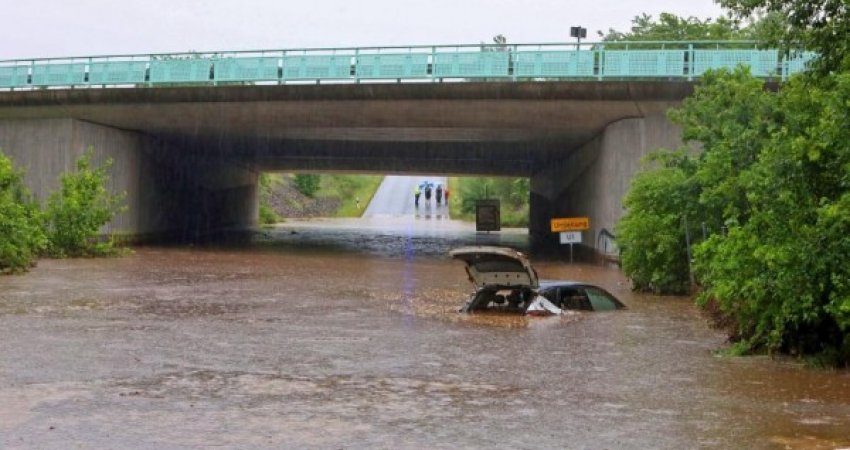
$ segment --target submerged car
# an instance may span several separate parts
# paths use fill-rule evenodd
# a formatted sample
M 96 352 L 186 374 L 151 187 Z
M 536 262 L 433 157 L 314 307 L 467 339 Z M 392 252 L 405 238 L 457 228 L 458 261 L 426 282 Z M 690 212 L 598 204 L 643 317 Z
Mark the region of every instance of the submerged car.
M 460 312 L 489 311 L 509 312 L 530 315 L 551 315 L 562 314 L 567 310 L 578 310 L 595 311 L 620 309 L 626 307 L 611 294 L 600 287 L 586 283 L 571 281 L 538 280 L 538 275 L 524 254 L 511 248 L 484 246 L 460 247 L 449 252 L 452 258 L 463 261 L 470 281 L 474 285 L 475 289 L 468 302 L 460 308 Z

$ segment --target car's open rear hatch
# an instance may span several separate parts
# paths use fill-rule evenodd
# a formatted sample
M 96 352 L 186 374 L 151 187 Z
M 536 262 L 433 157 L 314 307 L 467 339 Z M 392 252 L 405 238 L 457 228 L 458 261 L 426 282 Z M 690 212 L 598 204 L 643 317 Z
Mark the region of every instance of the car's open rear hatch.
M 454 249 L 449 253 L 454 258 L 464 262 L 471 282 L 475 285 L 476 289 L 492 286 L 497 287 L 523 287 L 538 288 L 538 277 L 525 255 L 520 252 L 510 248 L 483 246 L 471 246 Z

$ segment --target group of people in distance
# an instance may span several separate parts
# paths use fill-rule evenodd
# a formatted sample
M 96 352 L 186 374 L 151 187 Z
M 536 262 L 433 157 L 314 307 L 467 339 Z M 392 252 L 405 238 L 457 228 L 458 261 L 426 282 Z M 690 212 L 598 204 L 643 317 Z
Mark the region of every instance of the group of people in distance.
M 441 204 L 444 197 L 446 205 L 448 205 L 449 199 L 449 188 L 443 188 L 441 184 L 438 184 L 434 190 L 437 205 Z M 418 185 L 414 190 L 415 207 L 419 207 L 420 196 L 422 195 L 423 191 Z M 431 186 L 427 184 L 424 188 L 424 194 L 426 202 L 430 203 L 432 192 Z

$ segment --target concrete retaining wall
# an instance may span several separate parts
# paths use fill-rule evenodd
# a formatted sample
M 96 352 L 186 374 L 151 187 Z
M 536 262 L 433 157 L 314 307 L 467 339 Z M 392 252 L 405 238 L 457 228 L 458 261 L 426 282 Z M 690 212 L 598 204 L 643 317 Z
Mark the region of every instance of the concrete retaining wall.
M 551 164 L 532 178 L 532 234 L 539 239 L 554 243 L 557 237 L 550 232 L 548 220 L 552 217 L 588 216 L 592 227 L 584 233 L 584 245 L 601 253 L 615 251 L 609 238 L 614 232 L 614 226 L 623 213 L 622 199 L 629 187 L 631 180 L 640 167 L 640 159 L 648 153 L 661 147 L 675 149 L 682 145 L 680 128 L 672 123 L 663 115 L 659 114 L 640 118 L 620 120 L 607 126 L 604 131 L 565 159 Z

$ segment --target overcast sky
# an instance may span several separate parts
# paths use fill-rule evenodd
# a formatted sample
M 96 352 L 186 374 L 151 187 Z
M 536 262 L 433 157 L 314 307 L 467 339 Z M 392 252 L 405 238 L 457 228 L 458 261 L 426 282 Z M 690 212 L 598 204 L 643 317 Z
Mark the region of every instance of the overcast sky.
M 646 12 L 655 15 L 663 11 L 702 18 L 720 16 L 724 11 L 711 0 L 428 0 L 409 1 L 369 0 L 300 0 L 34 0 L 18 1 L 4 0 L 0 13 L 0 59 L 63 56 L 225 50 L 394 45 L 478 43 L 501 33 L 512 43 L 569 42 L 569 26 L 580 25 L 588 28 L 588 38 L 596 38 L 596 30 L 627 30 L 633 16 Z

